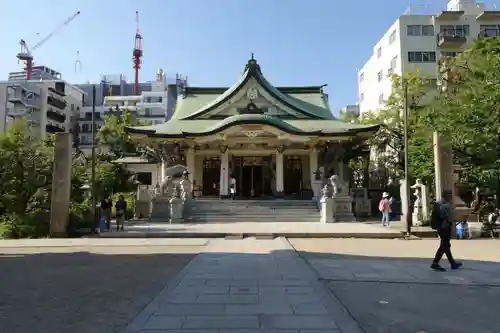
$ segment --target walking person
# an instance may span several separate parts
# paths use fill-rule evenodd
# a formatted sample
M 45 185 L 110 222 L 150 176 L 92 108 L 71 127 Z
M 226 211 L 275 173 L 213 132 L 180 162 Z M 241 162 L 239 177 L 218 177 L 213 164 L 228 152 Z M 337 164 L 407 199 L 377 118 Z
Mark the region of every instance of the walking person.
M 108 194 L 106 194 L 100 205 L 101 209 L 101 216 L 104 217 L 105 221 L 105 226 L 108 232 L 110 230 L 111 218 L 112 200 Z
M 124 230 L 124 226 L 125 216 L 127 209 L 127 204 L 125 200 L 123 195 L 120 195 L 118 200 L 115 205 L 116 211 L 116 215 L 117 231 L 119 230 L 123 231 Z
M 451 239 L 453 223 L 453 211 L 451 202 L 452 200 L 452 194 L 449 190 L 442 193 L 442 198 L 438 203 L 434 202 L 431 217 L 431 227 L 436 230 L 440 239 L 440 245 L 436 252 L 435 257 L 431 265 L 431 268 L 436 271 L 447 271 L 439 263 L 443 255 L 445 254 L 451 266 L 451 269 L 459 269 L 463 264 L 455 261 L 451 251 Z
M 231 175 L 230 182 L 230 196 L 231 200 L 233 200 L 235 199 L 236 189 L 236 180 L 233 175 L 232 177 Z
M 384 192 L 383 191 L 382 198 L 379 203 L 379 210 L 382 214 L 382 218 L 381 222 L 384 227 L 389 227 L 390 225 L 391 216 L 392 210 L 392 201 L 393 201 L 389 194 L 390 193 Z

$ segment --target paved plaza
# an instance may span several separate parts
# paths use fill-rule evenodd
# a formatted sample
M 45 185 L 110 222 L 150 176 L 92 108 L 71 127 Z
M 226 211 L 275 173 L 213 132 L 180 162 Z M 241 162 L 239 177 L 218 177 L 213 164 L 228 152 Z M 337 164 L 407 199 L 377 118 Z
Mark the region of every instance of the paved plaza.
M 498 332 L 497 308 L 500 297 L 500 255 L 497 240 L 469 240 L 452 242 L 455 255 L 464 261 L 464 269 L 441 273 L 430 271 L 429 264 L 438 240 L 285 239 L 281 238 L 270 240 L 248 238 L 241 240 L 210 239 L 97 239 L 0 241 L 0 333 L 56 332 L 101 333 L 222 333 L 226 332 L 247 333 L 269 332 L 280 333 L 435 333 Z
M 245 222 L 244 220 L 237 223 L 229 223 L 225 222 L 217 223 L 193 223 L 171 224 L 166 221 L 162 222 L 136 221 L 128 221 L 124 232 L 118 232 L 114 229 L 110 232 L 103 233 L 101 237 L 112 238 L 132 238 L 155 237 L 193 237 L 210 238 L 223 237 L 235 235 L 244 235 L 250 237 L 254 237 L 262 235 L 273 235 L 283 237 L 322 237 L 345 238 L 353 237 L 360 238 L 392 239 L 402 237 L 402 231 L 397 229 L 382 227 L 379 222 L 339 223 L 330 223 L 326 224 L 315 222 Z
M 438 240 L 355 240 L 351 239 L 319 240 L 295 239 L 289 241 L 329 287 L 333 295 L 338 298 L 366 333 L 413 333 L 417 332 L 434 333 L 491 333 L 500 331 L 497 308 L 500 297 L 500 243 L 495 240 L 474 240 L 454 241 L 452 247 L 455 257 L 465 263 L 462 269 L 440 273 L 428 269 L 438 242 Z M 450 267 L 444 259 L 443 266 Z
M 159 330 L 166 332 L 252 333 L 263 332 L 313 333 L 342 332 L 354 333 L 361 332 L 355 322 L 330 295 L 325 285 L 319 282 L 316 275 L 295 252 L 285 239 L 263 240 L 214 240 L 206 253 L 199 255 L 189 264 L 171 285 L 160 293 L 155 299 L 127 328 L 123 333 L 152 332 Z

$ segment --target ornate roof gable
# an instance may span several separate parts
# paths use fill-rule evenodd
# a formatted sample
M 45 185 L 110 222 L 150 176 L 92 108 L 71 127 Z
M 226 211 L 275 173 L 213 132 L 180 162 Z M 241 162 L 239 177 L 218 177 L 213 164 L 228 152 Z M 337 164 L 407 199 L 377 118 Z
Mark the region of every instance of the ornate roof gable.
M 290 115 L 298 119 L 335 119 L 328 108 L 321 107 L 307 102 L 289 95 L 279 90 L 271 84 L 267 80 L 263 75 L 260 67 L 253 55 L 245 66 L 245 70 L 242 76 L 235 84 L 209 103 L 200 106 L 197 110 L 191 111 L 186 115 L 180 113 L 176 119 L 184 120 L 210 119 L 215 114 L 225 109 L 236 101 L 245 100 L 245 105 L 241 105 L 236 113 L 243 114 L 254 113 L 261 114 L 265 112 L 258 107 L 256 100 L 261 97 L 268 101 L 279 109 L 290 110 Z

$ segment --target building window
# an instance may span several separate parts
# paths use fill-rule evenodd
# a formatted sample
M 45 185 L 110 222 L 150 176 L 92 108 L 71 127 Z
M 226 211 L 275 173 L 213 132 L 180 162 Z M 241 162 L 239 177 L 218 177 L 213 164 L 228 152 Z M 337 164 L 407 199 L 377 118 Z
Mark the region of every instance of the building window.
M 379 105 L 385 104 L 384 103 L 384 94 L 380 94 L 378 99 Z
M 377 58 L 380 58 L 382 55 L 382 49 L 380 46 L 377 50 Z
M 412 51 L 408 52 L 408 61 L 411 63 L 429 63 L 436 62 L 436 52 L 418 51 Z
M 390 68 L 391 72 L 394 71 L 395 67 L 396 69 L 397 63 L 397 56 L 396 56 L 391 60 L 390 64 Z
M 395 42 L 396 38 L 396 30 L 393 30 L 389 37 L 389 44 L 391 44 Z
M 496 37 L 500 36 L 500 25 L 480 25 L 480 33 L 485 37 Z
M 360 93 L 360 101 L 361 103 L 364 99 L 364 93 Z
M 359 81 L 362 82 L 364 81 L 364 73 L 361 73 L 359 77 Z
M 422 36 L 434 36 L 434 26 L 432 25 L 422 25 Z
M 460 36 L 464 37 L 469 36 L 470 32 L 470 26 L 468 25 L 443 25 L 441 26 L 440 27 L 440 32 L 445 35 L 448 36 Z
M 145 108 L 145 116 L 152 116 L 152 109 L 150 108 Z
M 382 70 L 378 72 L 378 81 L 381 81 L 383 77 L 383 71 Z
M 152 185 L 152 173 L 150 172 L 137 172 L 137 181 L 143 185 Z
M 410 36 L 421 36 L 421 26 L 419 25 L 408 25 L 407 28 L 407 35 Z
M 407 28 L 407 35 L 410 36 L 434 36 L 434 26 L 432 25 L 408 25 Z
M 441 53 L 441 57 L 455 57 L 461 52 L 451 51 L 442 51 Z

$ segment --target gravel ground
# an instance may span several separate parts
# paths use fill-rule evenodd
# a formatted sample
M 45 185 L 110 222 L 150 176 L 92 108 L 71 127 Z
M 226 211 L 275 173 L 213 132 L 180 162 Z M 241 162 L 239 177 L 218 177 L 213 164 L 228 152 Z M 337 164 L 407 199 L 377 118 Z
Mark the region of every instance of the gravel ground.
M 178 273 L 202 248 L 201 246 L 137 246 L 119 247 L 115 246 L 95 248 L 74 247 L 42 248 L 2 248 L 0 258 L 0 333 L 106 333 L 119 331 L 139 313 L 165 285 L 167 281 Z

